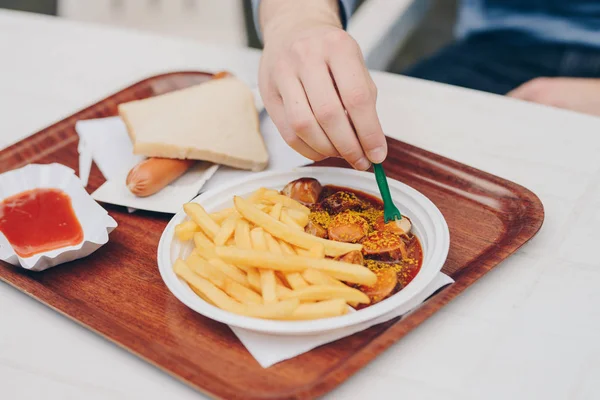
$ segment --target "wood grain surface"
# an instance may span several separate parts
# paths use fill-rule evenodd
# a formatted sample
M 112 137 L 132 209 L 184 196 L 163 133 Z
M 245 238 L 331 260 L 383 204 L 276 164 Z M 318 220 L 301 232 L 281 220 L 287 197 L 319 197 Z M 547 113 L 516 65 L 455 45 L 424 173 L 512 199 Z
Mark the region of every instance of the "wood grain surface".
M 532 192 L 516 184 L 398 141 L 389 138 L 390 153 L 384 165 L 388 175 L 413 187 L 429 197 L 439 208 L 448 222 L 451 238 L 450 253 L 442 271 L 457 281 L 433 296 L 415 312 L 401 320 L 396 319 L 321 347 L 267 369 L 261 368 L 227 326 L 208 319 L 187 308 L 168 291 L 159 275 L 156 259 L 158 240 L 171 215 L 144 212 L 128 213 L 124 208 L 104 205 L 120 226 L 111 234 L 109 243 L 90 256 L 43 272 L 29 272 L 0 262 L 0 279 L 203 392 L 220 399 L 296 399 L 313 398 L 330 391 L 434 313 L 526 242 L 540 229 L 544 216 L 542 204 Z M 197 72 L 176 72 L 146 79 L 75 114 L 0 152 L 0 173 L 32 163 L 58 162 L 78 170 L 77 135 L 74 128 L 75 121 L 116 115 L 116 104 L 159 94 L 200 83 L 210 78 L 209 74 Z M 95 164 L 90 175 L 88 189 L 91 193 L 105 181 Z M 328 160 L 317 165 L 348 167 L 341 160 Z

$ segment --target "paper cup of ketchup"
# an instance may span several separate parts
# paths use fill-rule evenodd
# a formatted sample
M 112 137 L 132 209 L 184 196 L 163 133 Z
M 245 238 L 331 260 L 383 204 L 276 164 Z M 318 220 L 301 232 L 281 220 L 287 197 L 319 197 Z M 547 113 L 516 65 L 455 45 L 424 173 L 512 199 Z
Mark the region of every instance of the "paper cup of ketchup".
M 86 192 L 81 182 L 72 169 L 60 164 L 31 164 L 19 169 L 0 174 L 0 260 L 34 271 L 42 271 L 57 265 L 87 256 L 108 242 L 109 234 L 117 225 L 116 221 Z

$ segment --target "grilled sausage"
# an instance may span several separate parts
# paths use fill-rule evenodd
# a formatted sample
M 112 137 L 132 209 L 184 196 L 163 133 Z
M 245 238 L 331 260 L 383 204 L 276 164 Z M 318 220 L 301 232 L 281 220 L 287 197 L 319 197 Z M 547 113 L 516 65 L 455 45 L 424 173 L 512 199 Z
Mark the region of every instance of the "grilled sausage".
M 321 205 L 322 208 L 331 214 L 337 214 L 347 210 L 356 210 L 362 208 L 362 201 L 353 193 L 349 192 L 339 191 L 329 196 L 322 200 Z
M 369 256 L 383 260 L 398 260 L 407 257 L 406 245 L 400 236 L 386 231 L 374 231 L 367 236 L 362 242 L 364 254 Z
M 371 304 L 376 303 L 388 297 L 394 290 L 398 283 L 398 279 L 397 272 L 392 268 L 383 268 L 376 271 L 377 280 L 374 286 L 361 286 L 360 290 L 368 296 L 371 300 Z
M 328 234 L 326 229 L 320 225 L 310 220 L 309 221 L 305 228 L 305 232 L 317 237 L 323 238 L 327 238 Z
M 134 166 L 127 176 L 126 181 L 126 185 L 133 194 L 139 197 L 144 197 L 149 196 L 159 191 L 182 175 L 197 162 L 194 160 L 184 160 L 161 158 L 149 158 Z
M 364 258 L 362 252 L 358 250 L 355 250 L 340 256 L 335 257 L 335 260 L 349 263 L 354 264 L 363 265 L 364 263 Z
M 400 220 L 391 221 L 386 224 L 383 216 L 378 217 L 375 223 L 376 230 L 382 231 L 386 231 L 400 235 L 409 233 L 412 227 L 411 221 L 408 217 L 404 216 Z
M 333 240 L 343 242 L 355 243 L 361 241 L 367 234 L 369 230 L 368 222 L 363 218 L 357 215 L 353 215 L 352 212 L 344 212 L 334 216 L 328 226 L 328 236 L 330 240 Z
M 314 204 L 318 201 L 322 188 L 322 187 L 319 181 L 313 178 L 301 178 L 290 182 L 282 189 L 282 194 L 306 205 Z

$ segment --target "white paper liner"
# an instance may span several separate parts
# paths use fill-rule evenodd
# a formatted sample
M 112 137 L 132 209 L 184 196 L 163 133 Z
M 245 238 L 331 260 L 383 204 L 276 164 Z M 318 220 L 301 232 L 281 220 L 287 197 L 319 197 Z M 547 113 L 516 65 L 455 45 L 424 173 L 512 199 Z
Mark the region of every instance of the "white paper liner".
M 108 180 L 94 192 L 92 194 L 93 199 L 101 202 L 128 207 L 130 212 L 137 210 L 142 210 L 175 214 L 180 210 L 183 204 L 194 198 L 205 183 L 212 177 L 219 167 L 219 165 L 204 162 L 200 162 L 179 178 L 158 192 L 148 197 L 138 197 L 132 194 L 126 185 L 126 176 L 130 169 L 128 168 L 120 174 L 113 178 Z
M 18 256 L 4 235 L 0 231 L 0 260 L 34 271 L 42 271 L 57 265 L 87 256 L 108 242 L 110 232 L 117 227 L 117 223 L 85 190 L 80 179 L 76 176 L 73 170 L 63 165 L 55 163 L 53 164 L 31 164 L 19 169 L 0 174 L 0 201 L 22 192 L 38 188 L 52 188 L 59 189 L 69 195 L 75 214 L 81 225 L 84 237 L 81 243 L 41 253 L 25 258 Z
M 130 213 L 136 209 L 173 214 L 179 211 L 182 205 L 195 197 L 206 182 L 213 176 L 219 165 L 206 162 L 200 162 L 181 177 L 168 185 L 156 194 L 146 197 L 138 197 L 132 194 L 126 185 L 126 178 L 129 171 L 146 157 L 133 154 L 133 147 L 125 125 L 119 117 L 104 118 L 78 121 L 75 127 L 80 139 L 78 147 L 80 165 L 79 163 L 80 178 L 86 187 L 92 161 L 94 161 L 107 181 L 91 195 L 96 201 L 127 207 Z
M 337 340 L 385 322 L 397 317 L 404 317 L 420 307 L 422 303 L 438 290 L 454 282 L 452 278 L 440 272 L 429 285 L 413 299 L 409 302 L 388 313 L 376 318 L 357 325 L 333 331 L 312 335 L 287 336 L 267 334 L 230 326 L 230 328 L 246 348 L 263 368 L 267 368 L 282 361 L 298 356 L 320 346 Z

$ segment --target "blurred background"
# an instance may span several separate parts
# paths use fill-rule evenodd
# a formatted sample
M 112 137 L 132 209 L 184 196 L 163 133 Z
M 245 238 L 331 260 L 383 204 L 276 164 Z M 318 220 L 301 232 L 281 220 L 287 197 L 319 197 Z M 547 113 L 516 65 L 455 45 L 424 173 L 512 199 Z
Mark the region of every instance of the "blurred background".
M 256 34 L 249 0 L 32 0 L 0 0 L 0 8 L 17 10 L 52 15 L 73 20 L 130 28 L 168 35 L 180 36 L 205 42 L 233 46 L 247 46 L 259 48 L 260 44 Z M 386 57 L 377 56 L 377 65 L 369 65 L 370 67 L 398 73 L 416 60 L 433 52 L 452 39 L 452 28 L 456 14 L 456 0 L 368 0 L 360 2 L 357 12 L 357 19 L 365 20 L 361 26 L 373 26 L 371 22 L 385 19 L 390 10 L 402 10 L 395 17 L 402 26 L 411 26 L 404 33 L 402 40 L 397 40 L 398 34 L 394 32 L 395 41 L 387 43 Z M 360 41 L 368 42 L 371 33 L 357 25 L 355 35 L 361 37 Z M 369 8 L 359 18 L 358 13 L 363 7 Z M 385 29 L 394 30 L 394 25 L 391 21 Z M 384 50 L 368 49 L 378 55 Z

